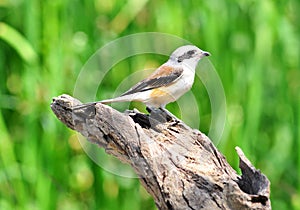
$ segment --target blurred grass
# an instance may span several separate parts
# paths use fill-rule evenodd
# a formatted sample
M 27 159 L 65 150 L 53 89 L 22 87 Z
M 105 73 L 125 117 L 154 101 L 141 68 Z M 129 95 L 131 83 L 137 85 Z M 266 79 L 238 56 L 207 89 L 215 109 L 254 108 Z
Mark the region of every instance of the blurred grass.
M 300 209 L 300 99 L 299 95 L 300 85 L 300 38 L 299 16 L 300 2 L 296 0 L 278 1 L 217 1 L 139 1 L 135 0 L 123 1 L 69 1 L 40 1 L 36 0 L 20 1 L 0 1 L 0 137 L 0 209 L 155 209 L 153 201 L 136 180 L 118 177 L 106 172 L 93 163 L 82 150 L 74 133 L 61 124 L 53 115 L 48 107 L 52 97 L 64 93 L 72 94 L 76 80 L 81 68 L 87 60 L 98 48 L 118 37 L 138 32 L 152 31 L 170 33 L 186 39 L 212 53 L 211 62 L 215 65 L 223 84 L 227 100 L 227 121 L 222 140 L 218 146 L 233 166 L 237 169 L 237 157 L 234 151 L 236 145 L 240 146 L 257 167 L 271 179 L 271 195 L 273 209 Z M 130 68 L 122 73 L 111 72 L 108 76 L 109 82 L 99 97 L 110 96 L 127 73 L 131 73 L 137 64 L 143 66 L 146 61 L 145 57 L 137 61 L 130 59 L 121 63 L 115 69 Z M 201 105 L 199 109 L 201 119 L 200 130 L 207 133 L 209 129 L 210 119 L 210 101 L 201 81 L 196 80 L 193 90 Z M 158 56 L 148 56 L 149 62 L 158 65 L 166 59 Z M 178 107 L 174 104 L 167 107 L 172 111 L 178 114 Z

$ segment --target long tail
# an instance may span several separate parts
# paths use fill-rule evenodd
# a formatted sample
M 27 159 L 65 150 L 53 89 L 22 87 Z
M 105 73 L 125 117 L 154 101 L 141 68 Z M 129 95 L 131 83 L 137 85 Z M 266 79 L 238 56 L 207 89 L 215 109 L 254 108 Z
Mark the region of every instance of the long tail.
M 87 103 L 83 104 L 73 107 L 73 110 L 76 110 L 96 105 L 98 103 L 107 104 L 115 102 L 124 102 L 133 101 L 133 100 L 132 96 L 128 95 L 124 96 L 122 96 L 110 99 L 101 100 L 101 101 Z
M 133 95 L 128 95 L 116 97 L 117 98 L 107 99 L 100 101 L 98 102 L 105 104 L 117 102 L 123 102 L 134 101 L 135 99 L 134 95 L 132 94 Z

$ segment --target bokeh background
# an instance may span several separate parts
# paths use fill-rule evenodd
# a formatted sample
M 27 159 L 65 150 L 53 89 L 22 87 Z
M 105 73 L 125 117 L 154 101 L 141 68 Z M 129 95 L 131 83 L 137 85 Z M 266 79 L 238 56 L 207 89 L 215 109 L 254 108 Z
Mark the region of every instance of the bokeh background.
M 271 201 L 274 209 L 300 209 L 300 74 L 300 2 L 296 0 L 232 0 L 224 1 L 216 0 L 204 1 L 112 0 L 108 1 L 100 0 L 89 1 L 77 0 L 0 0 L 0 172 L 0 209 L 132 209 L 156 209 L 153 200 L 140 185 L 138 180 L 117 176 L 104 170 L 92 161 L 84 152 L 78 142 L 77 135 L 58 121 L 50 109 L 51 98 L 64 93 L 72 94 L 77 77 L 83 65 L 95 51 L 110 41 L 129 34 L 141 32 L 164 32 L 186 39 L 200 47 L 211 52 L 210 60 L 214 65 L 223 83 L 227 102 L 226 123 L 222 138 L 218 146 L 233 167 L 238 170 L 238 159 L 233 147 L 240 146 L 255 166 L 268 176 L 271 182 Z M 123 60 L 107 77 L 105 88 L 98 95 L 99 99 L 110 96 L 118 85 L 127 74 L 141 69 L 146 66 L 160 66 L 168 57 L 152 55 L 142 57 L 137 66 L 134 59 Z M 200 80 L 196 80 L 192 91 L 197 91 L 201 121 L 199 128 L 204 134 L 208 132 L 211 118 L 210 101 Z M 170 111 L 178 113 L 177 103 L 167 106 Z

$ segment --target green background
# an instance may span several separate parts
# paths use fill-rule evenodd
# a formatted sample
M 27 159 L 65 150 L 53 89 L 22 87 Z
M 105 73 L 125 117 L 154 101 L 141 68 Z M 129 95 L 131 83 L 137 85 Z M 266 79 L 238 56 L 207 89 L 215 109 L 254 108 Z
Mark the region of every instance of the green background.
M 95 51 L 110 41 L 123 36 L 139 32 L 163 32 L 179 36 L 210 52 L 210 60 L 216 68 L 224 86 L 227 106 L 225 130 L 218 147 L 234 168 L 238 169 L 238 159 L 233 147 L 240 146 L 255 166 L 268 176 L 271 182 L 271 201 L 274 209 L 300 209 L 300 94 L 300 26 L 300 2 L 296 0 L 254 0 L 166 1 L 152 0 L 107 1 L 101 0 L 90 1 L 70 0 L 61 1 L 51 0 L 0 0 L 0 204 L 1 209 L 156 209 L 152 199 L 140 185 L 137 179 L 129 179 L 114 175 L 98 167 L 82 150 L 75 133 L 58 121 L 50 109 L 51 98 L 64 93 L 72 94 L 77 77 L 83 65 Z M 135 65 L 135 59 L 128 59 L 117 65 L 108 78 L 105 88 L 98 96 L 99 100 L 110 96 L 125 76 L 143 67 Z M 200 130 L 207 134 L 211 118 L 210 101 L 201 81 L 195 81 L 192 91 L 200 91 L 199 108 L 201 119 Z M 164 62 L 167 57 L 151 55 L 138 62 L 144 64 L 146 60 L 156 66 Z M 178 114 L 176 103 L 167 106 L 171 112 Z

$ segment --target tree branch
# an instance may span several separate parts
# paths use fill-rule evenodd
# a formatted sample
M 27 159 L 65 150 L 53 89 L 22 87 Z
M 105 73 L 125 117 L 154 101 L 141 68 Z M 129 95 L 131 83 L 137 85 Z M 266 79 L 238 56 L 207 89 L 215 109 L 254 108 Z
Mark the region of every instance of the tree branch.
M 157 116 L 143 114 L 136 111 L 129 111 L 121 113 L 108 106 L 98 103 L 82 109 L 72 110 L 74 106 L 82 104 L 77 100 L 67 95 L 62 95 L 53 99 L 51 107 L 57 118 L 70 128 L 79 132 L 90 141 L 104 148 L 108 154 L 112 154 L 120 160 L 131 165 L 139 177 L 142 184 L 153 197 L 158 208 L 162 210 L 173 209 L 271 209 L 269 197 L 270 193 L 269 189 L 270 184 L 266 176 L 254 167 L 237 146 L 236 150 L 240 158 L 241 177 L 239 176 L 227 162 L 225 158 L 216 148 L 207 136 L 196 130 L 190 128 L 181 121 L 175 120 L 161 122 Z

